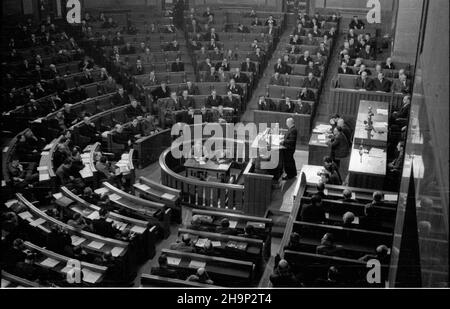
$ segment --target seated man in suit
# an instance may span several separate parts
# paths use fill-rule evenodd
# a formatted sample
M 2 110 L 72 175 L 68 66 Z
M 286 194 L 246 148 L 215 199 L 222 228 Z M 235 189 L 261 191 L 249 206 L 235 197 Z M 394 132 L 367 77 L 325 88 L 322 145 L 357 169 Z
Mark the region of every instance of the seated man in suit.
M 297 64 L 308 65 L 309 62 L 312 61 L 312 57 L 311 59 L 309 50 L 308 50 L 304 51 L 304 52 L 303 56 L 299 57 L 298 61 L 297 59 Z
M 240 33 L 250 33 L 250 29 L 249 31 L 248 27 L 244 26 L 243 24 L 239 23 L 237 27 L 237 32 Z
M 233 76 L 233 80 L 234 79 L 236 83 L 246 83 L 246 84 L 250 83 L 250 81 L 247 75 L 242 73 L 241 74 L 240 68 L 236 68 L 235 71 L 236 72 Z
M 288 113 L 292 113 L 294 110 L 294 105 L 291 101 L 289 97 L 285 97 L 285 99 L 284 100 L 280 100 L 278 110 L 279 112 Z
M 347 139 L 349 143 L 350 148 L 352 144 L 352 139 L 353 133 L 351 128 L 346 124 L 344 119 L 342 118 L 338 118 L 336 124 L 337 127 L 341 127 L 342 128 L 342 132 L 345 136 Z
M 373 87 L 374 91 L 386 92 L 390 92 L 391 90 L 391 81 L 385 78 L 383 73 L 378 73 L 378 74 L 377 78 L 373 80 Z
M 353 192 L 349 189 L 345 189 L 343 190 L 342 199 L 340 199 L 344 202 L 354 203 L 357 202 L 356 200 L 352 198 L 353 196 Z
M 202 268 L 198 268 L 196 274 L 193 274 L 189 276 L 186 280 L 187 281 L 197 282 L 200 283 L 212 285 L 214 284 L 214 281 L 210 279 L 208 274 L 205 269 L 206 268 L 200 267 Z
M 304 80 L 302 86 L 303 88 L 318 89 L 319 87 L 319 83 L 318 79 L 314 76 L 312 72 L 309 72 L 308 76 Z
M 179 279 L 179 275 L 177 271 L 168 267 L 168 262 L 167 255 L 163 254 L 161 254 L 158 259 L 158 262 L 159 266 L 157 267 L 152 267 L 151 270 L 151 274 L 154 275 L 164 277 Z
M 267 98 L 263 95 L 262 94 L 259 98 L 258 103 L 258 108 L 259 110 L 268 111 L 274 111 L 276 110 L 276 106 L 275 106 L 270 98 Z
M 384 69 L 391 70 L 395 70 L 395 66 L 393 62 L 392 63 L 392 58 L 390 57 L 388 57 L 385 62 L 382 63 L 382 68 Z
M 372 230 L 380 230 L 382 219 L 378 217 L 377 209 L 376 208 L 376 204 L 372 203 L 367 204 L 364 209 L 364 216 L 359 218 L 359 224 L 361 229 Z
M 180 99 L 179 100 L 177 110 L 183 111 L 182 113 L 178 113 L 176 117 L 177 121 L 178 122 L 191 123 L 193 120 L 194 111 L 193 111 L 195 107 L 195 103 L 193 98 L 189 96 L 188 91 L 186 89 L 182 91 L 182 95 Z
M 226 218 L 225 218 L 220 221 L 220 226 L 217 226 L 216 228 L 216 232 L 221 234 L 230 235 L 235 235 L 237 234 L 235 230 L 231 228 L 230 227 L 230 223 L 228 219 Z
M 251 26 L 261 26 L 262 24 L 262 23 L 256 15 L 251 23 Z
M 341 65 L 338 70 L 338 74 L 346 74 L 350 75 L 354 73 L 352 70 L 353 69 L 348 68 L 348 67 L 347 63 L 343 61 L 341 64 Z
M 391 128 L 397 130 L 401 127 L 405 126 L 408 122 L 410 114 L 411 100 L 411 96 L 407 95 L 403 98 L 403 102 L 402 105 L 398 111 L 394 111 L 389 121 Z
M 224 98 L 223 103 L 223 107 L 232 108 L 233 110 L 233 117 L 237 117 L 239 113 L 240 109 L 240 106 L 239 101 L 236 97 L 230 90 L 227 91 L 227 96 Z
M 187 82 L 186 80 L 186 85 L 183 89 L 183 90 L 187 90 L 189 96 L 190 95 L 200 95 L 200 90 L 197 85 L 193 84 L 192 81 L 188 80 Z
M 116 238 L 117 236 L 121 234 L 120 230 L 115 227 L 112 222 L 108 222 L 106 219 L 108 215 L 108 211 L 106 209 L 102 208 L 101 208 L 99 212 L 99 218 L 96 219 L 92 221 L 93 232 L 104 237 L 112 238 Z
M 282 59 L 278 57 L 277 62 L 274 67 L 274 69 L 275 73 L 284 74 L 286 74 L 286 65 L 282 63 Z
M 310 89 L 306 88 L 301 88 L 303 89 L 299 92 L 297 100 L 298 99 L 300 99 L 306 101 L 315 101 L 315 96 L 314 92 Z
M 388 163 L 388 172 L 396 174 L 399 174 L 403 167 L 404 153 L 404 142 L 402 141 L 397 144 L 397 156 L 392 162 Z
M 326 220 L 324 207 L 323 209 L 322 204 L 322 200 L 320 196 L 316 195 L 314 195 L 311 199 L 311 200 L 310 204 L 302 205 L 302 207 L 300 215 L 302 221 L 309 222 L 325 222 Z
M 246 57 L 246 61 L 241 64 L 241 71 L 246 72 L 252 72 L 254 75 L 256 72 L 256 67 L 255 63 L 251 62 L 250 57 Z
M 410 94 L 411 94 L 411 83 L 407 78 L 405 74 L 401 74 L 398 79 L 395 80 L 393 86 L 393 90 L 395 93 Z
M 349 28 L 352 29 L 361 30 L 365 28 L 365 25 L 363 21 L 358 18 L 358 16 L 353 16 L 353 18 L 349 25 Z
M 122 125 L 119 124 L 118 123 L 112 133 L 112 139 L 114 143 L 123 145 L 123 146 L 126 150 L 130 145 L 131 147 L 132 142 L 134 139 L 131 135 L 129 131 L 125 129 Z
M 176 92 L 172 91 L 170 95 L 170 98 L 161 101 L 160 104 L 159 108 L 160 110 L 159 117 L 161 125 L 163 128 L 167 128 L 169 126 L 173 125 L 176 121 L 175 111 L 179 105 L 179 99 Z
M 117 107 L 118 106 L 126 105 L 130 103 L 130 100 L 128 95 L 124 90 L 122 86 L 119 86 L 119 87 L 116 93 L 112 98 L 112 101 L 113 105 Z
M 214 66 L 211 66 L 208 73 L 205 76 L 204 81 L 207 82 L 218 82 L 218 76 L 216 70 Z
M 294 45 L 301 45 L 302 43 L 302 41 L 298 34 L 294 34 L 290 39 L 289 44 Z
M 181 240 L 182 241 L 178 240 L 174 243 L 170 244 L 170 249 L 182 252 L 194 253 L 195 251 L 195 249 L 191 241 L 191 239 L 189 235 L 188 234 L 184 234 L 181 236 Z
M 170 88 L 168 87 L 166 82 L 162 80 L 160 86 L 152 91 L 151 94 L 153 98 L 154 101 L 156 102 L 158 99 L 165 98 L 169 97 L 171 92 Z
M 270 276 L 270 280 L 274 288 L 275 287 L 300 287 L 303 285 L 302 284 L 295 275 L 290 268 L 290 267 L 287 261 L 283 259 L 281 259 L 276 266 L 273 272 Z
M 311 113 L 311 106 L 309 103 L 305 102 L 303 102 L 300 98 L 297 102 L 294 107 L 294 111 L 293 112 L 297 114 L 310 115 Z
M 184 64 L 181 60 L 179 56 L 177 56 L 175 62 L 172 63 L 171 67 L 171 71 L 174 72 L 184 72 Z
M 363 59 L 372 60 L 376 60 L 376 57 L 374 52 L 369 44 L 366 44 L 363 49 L 359 52 L 358 57 L 362 58 Z
M 365 71 L 363 71 L 360 76 L 355 79 L 355 88 L 356 90 L 365 91 L 373 91 L 374 87 L 373 86 L 373 82 L 368 76 L 367 72 Z
M 281 77 L 279 72 L 275 71 L 274 75 L 270 78 L 269 84 L 272 85 L 281 86 L 285 86 L 285 80 Z
M 330 256 L 338 256 L 342 254 L 343 250 L 342 246 L 336 245 L 334 242 L 334 235 L 331 233 L 327 233 L 322 237 L 321 241 L 321 245 L 317 246 L 316 251 L 317 254 L 325 255 Z
M 207 98 L 205 106 L 208 108 L 216 108 L 221 105 L 223 105 L 222 98 L 222 97 L 217 95 L 217 92 L 214 88 L 211 92 L 211 95 Z
M 126 108 L 125 112 L 128 119 L 133 119 L 139 116 L 143 116 L 144 115 L 144 111 L 141 106 L 138 102 L 138 101 L 134 99 L 131 101 L 131 105 Z
M 97 129 L 94 123 L 91 122 L 90 117 L 86 116 L 83 119 L 83 124 L 80 125 L 79 130 L 79 134 L 84 137 L 88 139 L 88 143 L 94 143 L 101 140 L 100 132 Z
M 145 74 L 145 69 L 142 64 L 142 61 L 139 59 L 137 59 L 136 62 L 136 66 L 134 66 L 132 71 L 133 75 L 141 75 Z
M 242 97 L 244 93 L 244 92 L 241 86 L 236 84 L 236 82 L 234 78 L 233 77 L 230 81 L 228 88 L 227 86 L 227 91 L 231 91 L 234 94 L 236 94 Z
M 315 65 L 314 61 L 310 61 L 308 64 L 307 68 L 305 70 L 307 77 L 311 72 L 315 78 L 320 78 L 322 74 L 318 66 Z

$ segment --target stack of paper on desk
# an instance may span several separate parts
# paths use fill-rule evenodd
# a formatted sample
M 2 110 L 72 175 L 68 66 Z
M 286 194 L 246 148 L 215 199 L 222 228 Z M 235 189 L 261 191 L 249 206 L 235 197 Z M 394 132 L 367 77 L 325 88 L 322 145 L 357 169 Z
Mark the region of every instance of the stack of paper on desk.
M 73 246 L 77 246 L 84 242 L 85 240 L 86 239 L 81 237 L 74 235 L 71 236 L 72 244 Z
M 47 258 L 39 264 L 43 265 L 41 266 L 45 266 L 51 268 L 52 268 L 58 264 L 59 264 L 59 261 L 56 260 L 51 258 Z
M 108 189 L 103 187 L 104 188 L 101 188 L 94 190 L 94 192 L 100 195 L 104 194 L 104 193 L 108 192 Z
M 105 244 L 101 242 L 93 241 L 89 243 L 88 246 L 95 249 L 99 249 L 103 247 Z
M 190 268 L 196 268 L 196 269 L 200 268 L 204 268 L 206 265 L 206 263 L 201 261 L 191 260 L 191 261 L 189 265 Z
M 180 258 L 172 257 L 168 257 L 167 260 L 168 264 L 171 265 L 175 266 L 180 265 L 178 264 L 182 261 L 181 260 Z
M 134 187 L 136 187 L 144 191 L 146 191 L 151 188 L 145 184 L 139 183 L 134 185 L 136 186 Z
M 29 226 L 33 226 L 34 227 L 42 224 L 46 222 L 45 219 L 41 218 L 39 218 L 37 219 L 29 224 L 31 225 Z
M 122 247 L 115 247 L 111 250 L 111 254 L 113 257 L 117 257 L 123 252 L 124 248 Z

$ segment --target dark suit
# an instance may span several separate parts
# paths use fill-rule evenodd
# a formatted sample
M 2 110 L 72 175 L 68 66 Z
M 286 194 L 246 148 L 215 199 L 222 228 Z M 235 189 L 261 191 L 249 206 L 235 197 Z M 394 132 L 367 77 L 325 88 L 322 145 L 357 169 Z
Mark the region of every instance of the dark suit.
M 112 103 L 116 106 L 120 106 L 125 105 L 130 103 L 130 100 L 127 94 L 124 91 L 123 95 L 121 95 L 118 93 L 115 94 L 112 99 Z
M 311 114 L 311 105 L 307 103 L 303 102 L 300 104 L 296 104 L 294 108 L 294 113 L 303 114 L 307 115 Z
M 349 143 L 347 139 L 343 133 L 339 133 L 339 134 L 333 137 L 331 144 L 331 154 L 332 158 L 338 158 L 336 159 L 346 158 L 349 154 Z
M 352 75 L 353 73 L 352 69 L 351 69 L 347 67 L 345 71 L 344 71 L 342 67 L 339 67 L 338 72 L 338 74 L 345 74 Z
M 94 222 L 92 222 L 94 233 L 95 233 L 105 237 L 114 238 L 114 236 L 119 232 L 113 227 L 111 222 L 107 222 L 105 218 L 100 218 L 92 221 Z
M 293 127 L 289 128 L 284 136 L 284 140 L 282 144 L 285 148 L 282 152 L 284 169 L 287 175 L 287 178 L 292 178 L 297 176 L 297 170 L 295 162 L 294 155 L 296 149 L 297 135 L 298 134 L 297 130 L 294 125 Z
M 391 92 L 391 84 L 390 80 L 383 78 L 381 82 L 378 78 L 373 80 L 373 87 L 375 91 Z
M 275 72 L 277 72 L 281 74 L 286 74 L 287 72 L 287 70 L 286 65 L 282 64 L 275 64 L 274 68 Z
M 171 67 L 171 71 L 174 72 L 183 72 L 184 70 L 184 63 L 182 62 L 175 62 L 173 63 L 172 63 Z
M 322 207 L 310 204 L 308 204 L 302 206 L 301 212 L 300 217 L 301 215 L 301 220 L 307 222 L 324 222 L 326 221 L 325 212 L 323 208 Z
M 252 62 L 248 63 L 245 62 L 241 64 L 241 71 L 246 72 L 250 72 L 255 73 L 256 71 L 256 67 L 255 63 Z
M 317 78 L 314 77 L 310 80 L 309 78 L 305 78 L 302 85 L 303 88 L 307 88 L 318 89 L 319 87 L 319 82 Z
M 234 78 L 236 83 L 249 83 L 250 81 L 247 75 L 245 74 L 240 73 L 238 77 L 238 75 L 234 75 L 233 78 Z
M 212 95 L 210 95 L 207 99 L 205 106 L 208 108 L 214 107 L 218 107 L 219 105 L 223 105 L 222 97 L 217 95 L 214 99 Z
M 268 111 L 273 111 L 277 109 L 271 100 L 267 98 L 265 101 L 261 102 L 258 101 L 258 108 L 259 110 Z
M 242 90 L 241 86 L 236 84 L 235 87 L 231 88 L 231 86 L 229 86 L 227 87 L 227 91 L 231 91 L 234 95 L 235 94 L 242 96 L 244 94 L 243 92 L 243 88 Z
M 357 77 L 355 81 L 355 89 L 359 90 L 360 89 L 364 89 L 368 91 L 372 91 L 373 89 L 373 83 L 371 79 L 367 78 L 364 81 L 361 77 Z
M 306 58 L 303 56 L 299 58 L 297 62 L 297 64 L 308 65 L 309 62 L 313 60 L 312 59 L 311 57 L 306 57 Z
M 393 86 L 393 91 L 397 93 L 410 94 L 411 92 L 411 82 L 408 80 L 402 83 L 400 80 L 395 80 Z

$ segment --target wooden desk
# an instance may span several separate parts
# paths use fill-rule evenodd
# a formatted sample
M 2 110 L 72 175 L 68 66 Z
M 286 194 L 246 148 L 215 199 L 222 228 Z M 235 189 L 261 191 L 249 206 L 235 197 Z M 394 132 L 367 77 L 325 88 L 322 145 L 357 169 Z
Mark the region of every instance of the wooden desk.
M 381 102 L 362 100 L 359 107 L 354 134 L 354 144 L 358 145 L 362 144 L 366 146 L 383 147 L 387 147 L 388 134 L 389 106 L 389 102 Z M 372 125 L 373 129 L 371 130 L 364 122 L 368 122 L 368 116 L 369 110 L 370 108 L 373 114 L 372 119 Z
M 230 169 L 233 162 L 227 162 L 219 164 L 211 160 L 202 161 L 198 161 L 192 158 L 185 160 L 184 166 L 186 170 L 186 177 L 197 177 L 198 173 L 204 174 L 205 178 L 209 175 L 213 176 L 218 180 L 223 183 L 227 182 L 230 176 Z
M 349 166 L 349 186 L 356 187 L 378 190 L 382 190 L 385 176 L 386 176 L 386 172 L 387 156 L 386 149 L 371 147 L 364 147 L 364 153 L 360 155 L 359 145 L 354 145 L 351 154 Z
M 310 139 L 309 144 L 308 165 L 323 165 L 323 158 L 330 155 L 331 150 L 327 144 L 327 139 L 325 134 L 331 130 L 331 125 L 322 122 L 318 122 L 314 128 Z

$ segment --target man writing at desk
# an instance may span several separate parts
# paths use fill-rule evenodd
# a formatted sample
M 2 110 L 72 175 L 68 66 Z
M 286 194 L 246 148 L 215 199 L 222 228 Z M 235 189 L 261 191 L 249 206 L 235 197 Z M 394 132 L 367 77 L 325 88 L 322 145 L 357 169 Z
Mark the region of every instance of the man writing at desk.
M 294 118 L 289 118 L 286 120 L 286 124 L 289 130 L 285 133 L 283 141 L 281 144 L 284 148 L 282 152 L 283 165 L 286 175 L 282 180 L 289 180 L 295 178 L 297 175 L 297 170 L 295 162 L 294 155 L 296 148 L 297 135 L 298 133 L 295 127 Z

